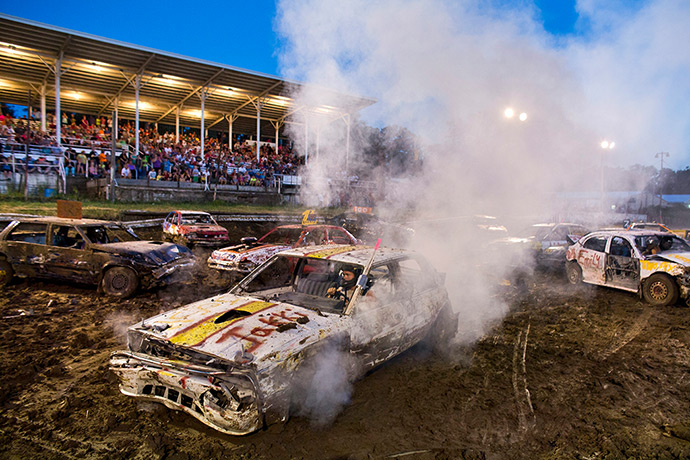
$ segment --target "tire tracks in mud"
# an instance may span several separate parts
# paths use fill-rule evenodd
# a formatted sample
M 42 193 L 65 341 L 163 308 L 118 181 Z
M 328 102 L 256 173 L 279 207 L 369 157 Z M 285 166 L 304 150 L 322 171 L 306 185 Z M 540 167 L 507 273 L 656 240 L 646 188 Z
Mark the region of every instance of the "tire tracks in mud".
M 643 331 L 649 322 L 652 312 L 652 308 L 645 308 L 642 313 L 638 316 L 628 330 L 624 333 L 620 339 L 611 343 L 609 347 L 601 352 L 597 357 L 599 361 L 604 361 L 612 355 L 616 353 L 633 340 Z M 614 334 L 615 337 L 620 329 L 619 327 Z
M 519 332 L 514 345 L 512 364 L 512 381 L 518 417 L 519 431 L 525 433 L 532 429 L 536 426 L 536 417 L 531 400 L 530 392 L 527 385 L 526 356 L 527 346 L 531 324 L 529 322 L 527 327 Z

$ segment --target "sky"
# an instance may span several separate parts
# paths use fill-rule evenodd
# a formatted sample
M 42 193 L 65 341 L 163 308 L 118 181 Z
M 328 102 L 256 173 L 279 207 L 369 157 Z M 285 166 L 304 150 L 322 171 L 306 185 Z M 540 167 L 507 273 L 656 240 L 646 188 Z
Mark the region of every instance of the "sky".
M 690 125 L 686 101 L 690 93 L 690 85 L 684 81 L 690 66 L 690 16 L 688 3 L 683 0 L 465 0 L 450 3 L 448 15 L 458 14 L 468 36 L 475 39 L 502 40 L 509 35 L 521 41 L 525 58 L 551 60 L 546 79 L 570 80 L 565 87 L 545 80 L 547 89 L 580 92 L 574 99 L 582 124 L 594 126 L 599 140 L 615 140 L 617 148 L 608 154 L 612 164 L 652 164 L 655 152 L 666 151 L 672 153 L 666 164 L 680 169 L 690 165 Z M 58 3 L 40 0 L 32 2 L 4 2 L 0 7 L 2 13 L 113 39 L 300 81 L 317 80 L 323 84 L 338 86 L 343 82 L 325 78 L 318 66 L 305 67 L 319 52 L 321 38 L 311 32 L 312 48 L 294 53 L 301 36 L 313 31 L 329 35 L 337 23 L 330 30 L 320 27 L 341 12 L 325 12 L 317 1 L 301 13 L 302 18 L 291 18 L 289 10 L 300 10 L 288 0 L 222 1 L 204 1 L 196 11 L 190 2 L 173 1 L 152 5 L 126 0 L 115 3 L 85 3 L 68 0 Z M 346 90 L 385 101 L 380 87 L 350 85 Z M 363 115 L 371 124 L 382 126 L 389 123 L 382 115 L 385 103 L 379 107 L 367 109 Z M 382 3 L 362 4 L 352 14 L 354 20 L 364 23 L 365 12 Z M 477 43 L 476 53 L 492 53 L 491 44 Z M 420 15 L 431 15 L 434 1 L 422 5 Z M 334 64 L 348 73 L 348 56 Z M 344 11 L 359 2 L 352 1 L 334 7 Z M 316 76 L 309 72 L 316 69 L 322 74 Z M 475 18 L 464 23 L 463 17 Z M 357 37 L 346 39 L 356 42 Z

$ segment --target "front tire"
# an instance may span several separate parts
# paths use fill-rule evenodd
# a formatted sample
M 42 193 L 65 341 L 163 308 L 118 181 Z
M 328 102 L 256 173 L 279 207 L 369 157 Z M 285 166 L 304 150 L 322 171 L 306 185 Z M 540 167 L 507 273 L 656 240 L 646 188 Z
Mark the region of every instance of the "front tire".
M 102 284 L 103 289 L 108 295 L 116 297 L 125 298 L 131 296 L 137 289 L 139 282 L 137 275 L 133 270 L 125 267 L 113 267 L 104 274 Z
M 3 259 L 0 259 L 0 287 L 7 285 L 12 279 L 14 275 L 14 271 L 10 263 Z
M 582 283 L 582 271 L 579 265 L 576 261 L 569 261 L 566 265 L 566 275 L 568 280 L 570 284 L 576 285 Z
M 649 277 L 643 284 L 643 297 L 648 303 L 654 306 L 666 306 L 675 304 L 678 300 L 679 294 L 679 290 L 675 281 L 666 275 L 657 273 Z

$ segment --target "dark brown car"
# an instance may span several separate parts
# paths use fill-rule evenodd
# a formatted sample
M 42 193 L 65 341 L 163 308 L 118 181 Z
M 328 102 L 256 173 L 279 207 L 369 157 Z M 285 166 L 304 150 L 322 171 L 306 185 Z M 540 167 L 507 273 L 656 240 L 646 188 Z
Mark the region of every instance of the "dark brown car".
M 147 288 L 172 283 L 184 278 L 195 262 L 194 256 L 186 247 L 170 243 L 140 240 L 131 230 L 118 223 L 98 220 L 44 217 L 40 218 L 24 218 L 12 221 L 0 234 L 0 287 L 5 285 L 15 276 L 53 279 L 97 285 L 111 296 L 126 297 L 134 293 L 138 287 Z

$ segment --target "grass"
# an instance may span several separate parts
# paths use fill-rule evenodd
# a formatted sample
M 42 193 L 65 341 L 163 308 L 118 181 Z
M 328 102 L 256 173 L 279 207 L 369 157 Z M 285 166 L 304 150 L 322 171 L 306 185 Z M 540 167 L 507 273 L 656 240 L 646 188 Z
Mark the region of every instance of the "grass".
M 213 214 L 220 213 L 257 214 L 290 214 L 299 215 L 307 208 L 301 206 L 285 205 L 275 206 L 232 204 L 220 201 L 203 203 L 197 202 L 174 202 L 152 203 L 112 202 L 101 200 L 80 200 L 82 204 L 82 213 L 85 218 L 116 220 L 121 218 L 123 212 L 133 210 L 166 213 L 175 209 L 182 209 L 209 212 Z M 0 213 L 10 213 L 55 216 L 57 207 L 55 198 L 47 199 L 32 198 L 26 201 L 15 194 L 0 195 Z M 334 215 L 343 210 L 329 208 L 317 210 L 317 214 L 324 215 Z

